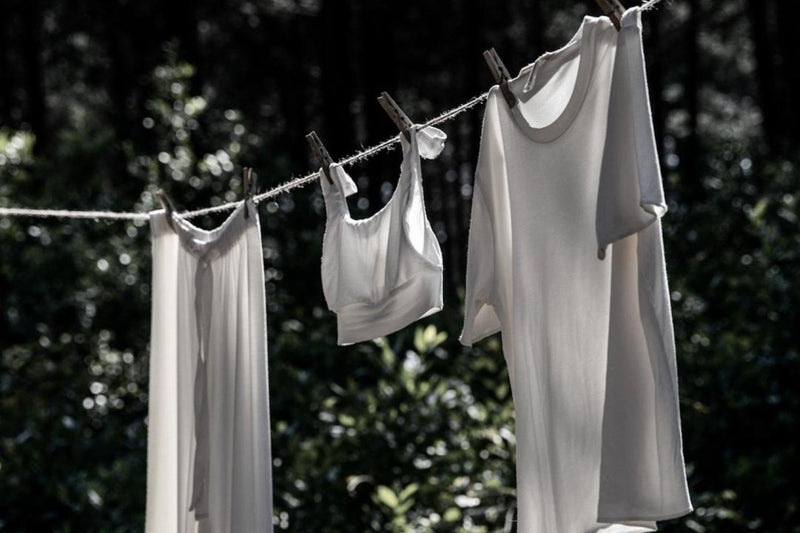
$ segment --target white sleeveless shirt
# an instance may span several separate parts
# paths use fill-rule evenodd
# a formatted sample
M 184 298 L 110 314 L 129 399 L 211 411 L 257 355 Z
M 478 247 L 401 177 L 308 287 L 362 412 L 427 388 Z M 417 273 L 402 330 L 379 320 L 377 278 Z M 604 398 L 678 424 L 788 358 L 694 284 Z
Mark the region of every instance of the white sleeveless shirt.
M 223 224 L 210 231 L 196 227 L 185 219 L 174 217 L 171 226 L 163 210 L 150 213 L 153 258 L 152 277 L 152 309 L 148 425 L 147 482 L 145 533 L 272 533 L 271 439 L 270 434 L 265 295 L 260 225 L 255 204 L 250 200 L 239 205 Z
M 340 165 L 331 165 L 330 173 L 334 183 L 330 185 L 322 172 L 320 180 L 327 210 L 326 228 L 323 243 L 321 272 L 324 293 L 329 309 L 338 314 L 338 344 L 345 345 L 372 339 L 392 333 L 421 318 L 439 311 L 442 307 L 442 254 L 425 212 L 421 174 L 420 156 L 433 160 L 442 151 L 446 137 L 442 131 L 432 127 L 422 129 L 415 125 L 410 130 L 410 141 L 401 136 L 403 160 L 396 190 L 386 205 L 369 218 L 356 220 L 351 217 L 345 198 L 356 192 L 356 185 Z

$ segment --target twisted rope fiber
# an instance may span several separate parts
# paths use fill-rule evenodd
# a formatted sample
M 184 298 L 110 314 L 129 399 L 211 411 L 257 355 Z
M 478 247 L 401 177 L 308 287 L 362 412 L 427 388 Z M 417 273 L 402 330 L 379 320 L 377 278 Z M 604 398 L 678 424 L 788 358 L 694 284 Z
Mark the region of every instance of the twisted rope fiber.
M 643 4 L 639 8 L 643 11 L 649 10 L 655 7 L 661 0 L 650 0 L 643 2 Z
M 254 196 L 253 201 L 257 203 L 297 188 L 303 187 L 319 178 L 319 169 L 302 177 L 292 179 L 265 192 Z M 390 150 L 400 142 L 400 136 L 397 135 L 364 150 L 342 159 L 337 164 L 344 166 L 364 161 L 382 152 Z M 485 101 L 488 97 L 488 91 L 452 109 L 444 112 L 421 125 L 421 127 L 425 127 L 443 123 Z M 203 215 L 232 209 L 240 203 L 239 201 L 182 213 L 178 216 L 191 218 Z
M 149 213 L 102 211 L 80 211 L 0 207 L 0 216 L 20 216 L 45 218 L 49 217 L 54 218 L 125 220 L 148 220 Z M 253 200 L 256 204 L 294 189 L 302 187 L 318 179 L 319 175 L 319 170 L 301 177 L 292 179 L 269 190 L 254 196 Z M 367 160 L 377 154 L 391 149 L 400 142 L 400 134 L 340 160 L 337 164 L 344 166 Z M 488 97 L 489 92 L 487 91 L 458 106 L 446 111 L 422 124 L 421 128 L 444 123 L 485 101 Z M 176 216 L 188 219 L 210 214 L 231 210 L 241 203 L 241 201 L 224 203 L 220 205 L 176 214 Z M 653 9 L 662 0 L 647 0 L 640 5 L 640 9 L 644 11 Z
M 115 220 L 146 220 L 150 217 L 147 213 L 127 212 L 99 211 L 76 211 L 64 210 L 42 209 L 20 208 L 8 208 L 0 207 L 0 216 L 12 216 L 42 218 L 54 218 L 87 219 L 98 220 L 102 219 Z
M 55 218 L 123 220 L 149 220 L 149 213 L 102 211 L 79 211 L 23 208 L 10 208 L 0 207 L 0 216 L 19 216 L 45 218 Z M 319 170 L 304 176 L 292 179 L 271 189 L 253 197 L 253 202 L 258 203 L 296 188 L 302 187 L 318 179 L 319 175 Z M 399 134 L 395 136 L 340 160 L 337 164 L 344 166 L 367 160 L 377 154 L 391 149 L 400 142 Z M 445 122 L 485 101 L 488 96 L 488 91 L 454 108 L 444 112 L 421 125 L 425 127 Z M 241 200 L 206 208 L 178 213 L 175 215 L 188 219 L 204 215 L 231 210 L 241 203 Z

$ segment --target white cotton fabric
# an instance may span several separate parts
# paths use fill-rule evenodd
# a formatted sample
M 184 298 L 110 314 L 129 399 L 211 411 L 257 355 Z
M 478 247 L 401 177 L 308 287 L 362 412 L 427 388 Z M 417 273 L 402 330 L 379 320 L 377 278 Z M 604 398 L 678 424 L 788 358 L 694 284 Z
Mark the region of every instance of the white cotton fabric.
M 146 533 L 244 533 L 273 531 L 266 327 L 262 250 L 257 210 L 251 200 L 241 204 L 220 227 L 210 231 L 200 229 L 183 219 L 172 217 L 177 233 L 169 225 L 164 211 L 150 213 L 153 258 L 152 309 L 148 427 L 148 447 Z
M 425 213 L 420 158 L 434 159 L 442 151 L 447 136 L 437 128 L 412 126 L 410 140 L 401 135 L 403 159 L 395 193 L 382 209 L 369 218 L 356 220 L 351 217 L 346 198 L 357 191 L 355 183 L 340 165 L 334 164 L 329 167 L 333 184 L 320 171 L 320 181 L 325 201 L 327 216 L 321 263 L 322 284 L 328 307 L 337 314 L 338 330 L 338 344 L 345 345 L 372 339 L 392 333 L 421 318 L 439 311 L 442 307 L 442 256 L 438 242 Z
M 659 217 L 666 211 L 648 101 L 641 38 L 640 10 L 636 7 L 625 12 L 619 34 L 607 18 L 586 17 L 577 33 L 563 49 L 543 55 L 509 84 L 521 101 L 511 111 L 496 86 L 489 92 L 475 182 L 469 241 L 465 322 L 461 340 L 466 346 L 500 330 L 510 377 L 516 414 L 518 526 L 519 533 L 613 533 L 655 530 L 657 521 L 691 512 L 682 451 L 674 341 Z

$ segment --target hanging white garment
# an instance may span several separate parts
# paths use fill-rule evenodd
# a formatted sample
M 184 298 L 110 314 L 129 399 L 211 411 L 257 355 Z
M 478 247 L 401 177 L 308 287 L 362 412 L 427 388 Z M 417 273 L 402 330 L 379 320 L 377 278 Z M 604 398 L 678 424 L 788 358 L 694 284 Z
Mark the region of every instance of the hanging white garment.
M 261 239 L 257 210 L 251 200 L 241 204 L 221 226 L 209 232 L 175 216 L 173 231 L 163 210 L 150 213 L 153 252 L 151 345 L 148 420 L 148 447 L 146 533 L 244 533 L 272 531 L 272 499 L 265 299 Z
M 465 321 L 461 341 L 468 345 L 499 330 L 511 382 L 516 417 L 518 533 L 629 533 L 654 530 L 657 522 L 691 512 L 682 449 L 675 350 L 660 221 L 666 210 L 649 106 L 641 38 L 640 10 L 634 7 L 624 13 L 619 33 L 607 18 L 586 17 L 577 33 L 564 48 L 545 54 L 508 84 L 519 101 L 511 110 L 495 86 L 487 101 L 473 197 L 468 254 Z
M 415 125 L 410 130 L 410 141 L 401 135 L 403 159 L 395 192 L 386 205 L 374 215 L 366 219 L 354 220 L 350 215 L 346 198 L 356 191 L 356 185 L 340 165 L 331 165 L 330 171 L 334 184 L 330 184 L 320 171 L 320 181 L 325 200 L 327 218 L 323 247 L 321 272 L 324 293 L 329 309 L 337 313 L 338 327 L 338 344 L 345 345 L 372 339 L 394 332 L 419 319 L 439 311 L 442 307 L 442 254 L 425 212 L 420 161 L 420 156 L 430 159 L 437 157 L 444 147 L 446 135 L 435 127 L 421 128 Z

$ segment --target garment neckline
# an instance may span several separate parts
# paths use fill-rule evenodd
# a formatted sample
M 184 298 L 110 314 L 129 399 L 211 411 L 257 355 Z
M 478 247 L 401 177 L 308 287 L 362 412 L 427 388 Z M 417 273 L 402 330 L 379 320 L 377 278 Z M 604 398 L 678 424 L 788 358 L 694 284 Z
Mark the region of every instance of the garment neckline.
M 222 248 L 239 234 L 240 230 L 244 229 L 247 225 L 244 215 L 246 209 L 250 217 L 255 221 L 258 215 L 252 200 L 247 200 L 239 203 L 224 221 L 215 228 L 208 230 L 199 227 L 184 218 L 171 214 L 175 231 L 183 244 L 193 255 L 204 256 L 212 249 Z
M 564 134 L 576 117 L 581 108 L 589 87 L 594 63 L 594 44 L 597 26 L 606 22 L 611 23 L 606 17 L 597 17 L 585 16 L 577 31 L 566 45 L 556 50 L 543 53 L 532 63 L 522 68 L 517 76 L 508 83 L 519 102 L 510 110 L 513 118 L 525 135 L 537 142 L 551 142 Z M 539 66 L 545 61 L 562 63 L 571 58 L 576 46 L 579 63 L 577 75 L 567 103 L 559 115 L 550 123 L 542 127 L 533 127 L 522 111 L 523 102 L 529 100 L 533 95 L 522 94 L 524 84 L 531 71 Z
M 415 151 L 417 140 L 417 132 L 420 126 L 415 124 L 409 128 L 409 140 L 402 135 L 400 135 L 403 152 L 403 158 L 397 183 L 391 196 L 387 202 L 377 211 L 368 217 L 355 219 L 351 215 L 345 194 L 341 188 L 340 184 L 343 180 L 337 179 L 335 184 L 325 184 L 331 189 L 340 196 L 342 213 L 342 219 L 345 224 L 353 226 L 368 224 L 379 217 L 391 207 L 403 186 L 405 180 L 406 166 L 409 160 L 409 154 Z M 343 173 L 349 177 L 343 167 L 339 165 L 331 165 L 331 170 Z

